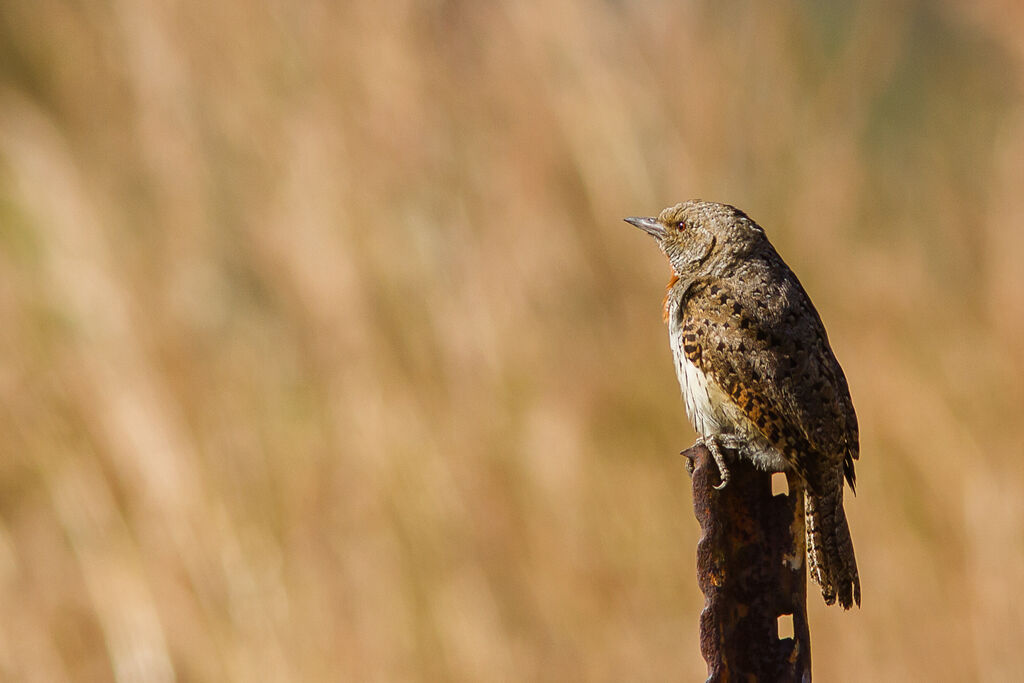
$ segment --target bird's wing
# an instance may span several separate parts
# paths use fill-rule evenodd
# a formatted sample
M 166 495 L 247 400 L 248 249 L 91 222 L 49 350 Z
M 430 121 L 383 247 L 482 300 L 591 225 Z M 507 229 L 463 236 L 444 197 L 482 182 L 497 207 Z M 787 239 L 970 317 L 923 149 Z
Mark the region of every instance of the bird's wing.
M 811 469 L 817 469 L 823 455 L 828 462 L 842 458 L 847 478 L 853 486 L 853 459 L 857 457 L 856 419 L 843 373 L 830 349 L 824 328 L 811 302 L 795 277 L 786 278 L 758 296 L 739 297 L 726 281 L 710 282 L 692 292 L 682 312 L 684 354 L 727 394 L 773 446 L 807 479 Z

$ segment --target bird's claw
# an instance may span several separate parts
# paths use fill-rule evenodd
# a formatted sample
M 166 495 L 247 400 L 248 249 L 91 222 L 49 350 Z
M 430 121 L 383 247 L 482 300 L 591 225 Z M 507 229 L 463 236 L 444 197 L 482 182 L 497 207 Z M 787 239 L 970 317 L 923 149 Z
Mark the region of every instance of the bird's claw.
M 723 490 L 728 483 L 730 477 L 728 468 L 720 446 L 715 439 L 710 438 L 706 440 L 700 439 L 697 442 L 707 447 L 719 469 L 720 477 L 720 483 L 712 488 L 716 490 Z

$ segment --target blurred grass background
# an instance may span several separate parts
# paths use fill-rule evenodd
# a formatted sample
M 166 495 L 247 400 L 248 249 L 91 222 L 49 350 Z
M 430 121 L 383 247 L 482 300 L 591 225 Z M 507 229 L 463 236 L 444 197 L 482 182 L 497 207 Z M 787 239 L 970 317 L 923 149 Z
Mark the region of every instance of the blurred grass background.
M 1024 12 L 1015 2 L 598 2 L 554 0 L 538 3 L 125 0 L 4 0 L 0 18 L 0 679 L 15 681 L 651 681 L 704 679 L 697 641 L 696 532 L 687 477 L 676 452 L 691 444 L 659 309 L 668 268 L 650 240 L 620 220 L 696 196 L 737 204 L 763 225 L 816 301 L 849 378 L 863 433 L 858 496 L 846 504 L 862 570 L 864 609 L 845 614 L 810 594 L 814 663 L 820 681 L 1024 679 L 1024 460 L 1024 191 Z

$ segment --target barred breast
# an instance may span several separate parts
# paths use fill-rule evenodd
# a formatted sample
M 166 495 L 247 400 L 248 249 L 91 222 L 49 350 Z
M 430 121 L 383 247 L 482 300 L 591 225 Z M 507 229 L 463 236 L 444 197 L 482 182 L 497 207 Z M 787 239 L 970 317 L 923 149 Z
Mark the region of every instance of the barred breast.
M 683 346 L 683 319 L 681 307 L 667 300 L 665 313 L 668 323 L 671 350 L 688 420 L 698 435 L 703 438 L 725 434 L 733 434 L 743 437 L 746 442 L 742 455 L 752 461 L 761 468 L 770 471 L 783 471 L 788 468 L 786 460 L 779 451 L 768 443 L 760 431 L 728 396 L 726 392 L 701 369 L 687 358 Z

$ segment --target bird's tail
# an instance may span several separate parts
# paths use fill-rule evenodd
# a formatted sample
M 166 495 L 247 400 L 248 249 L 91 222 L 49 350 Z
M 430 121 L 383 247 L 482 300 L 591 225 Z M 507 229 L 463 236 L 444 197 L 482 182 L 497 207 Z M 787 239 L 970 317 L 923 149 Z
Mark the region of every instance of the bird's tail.
M 817 489 L 828 492 L 823 495 L 816 493 L 809 487 L 805 488 L 806 541 L 810 575 L 821 588 L 825 603 L 831 605 L 838 600 L 843 609 L 850 609 L 855 602 L 860 607 L 861 595 L 859 577 L 849 528 L 843 507 L 843 481 L 839 472 L 833 476 L 826 478 L 825 485 Z

